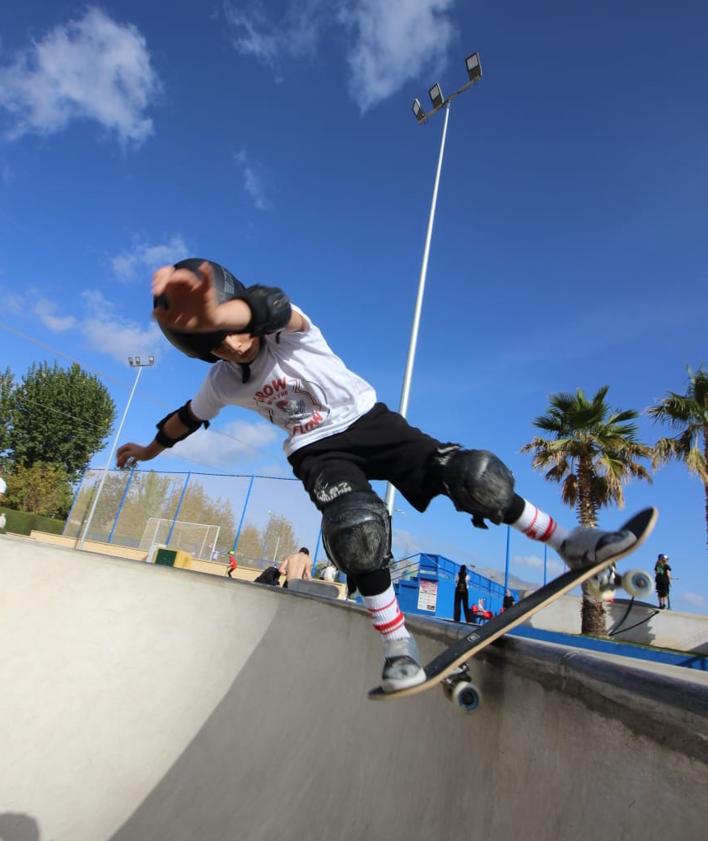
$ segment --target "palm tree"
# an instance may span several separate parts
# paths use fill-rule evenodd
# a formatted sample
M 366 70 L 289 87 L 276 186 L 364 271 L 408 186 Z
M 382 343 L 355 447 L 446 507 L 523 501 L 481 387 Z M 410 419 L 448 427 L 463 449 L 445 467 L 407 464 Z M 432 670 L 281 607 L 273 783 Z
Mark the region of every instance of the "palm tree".
M 697 475 L 703 484 L 705 497 L 705 509 L 708 547 L 708 374 L 701 365 L 696 373 L 688 369 L 689 386 L 685 395 L 681 395 L 671 392 L 656 405 L 649 408 L 648 413 L 656 420 L 662 421 L 677 429 L 677 434 L 673 437 L 664 437 L 657 442 L 654 449 L 654 465 L 658 466 L 673 459 L 683 462 L 689 471 Z M 701 436 L 703 453 L 700 450 Z
M 623 487 L 632 477 L 652 481 L 649 472 L 637 459 L 651 458 L 653 452 L 650 447 L 637 441 L 637 425 L 631 422 L 639 416 L 635 410 L 612 410 L 605 401 L 609 386 L 602 386 L 590 401 L 580 388 L 574 393 L 551 394 L 548 413 L 534 420 L 533 425 L 549 433 L 549 437 L 537 436 L 522 447 L 522 452 L 534 452 L 532 465 L 535 469 L 546 470 L 545 479 L 563 484 L 561 494 L 563 502 L 575 508 L 579 523 L 586 527 L 596 527 L 598 509 L 611 504 L 624 505 Z M 583 586 L 582 634 L 606 635 L 603 603 L 589 594 L 588 587 Z

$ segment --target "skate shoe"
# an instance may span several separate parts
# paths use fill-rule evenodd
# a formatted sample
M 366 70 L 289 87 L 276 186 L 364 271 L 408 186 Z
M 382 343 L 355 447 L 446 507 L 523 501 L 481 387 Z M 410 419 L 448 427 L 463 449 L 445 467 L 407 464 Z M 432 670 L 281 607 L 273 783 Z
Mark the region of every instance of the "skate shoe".
M 636 541 L 636 536 L 630 531 L 609 532 L 591 528 L 578 527 L 569 533 L 557 552 L 569 568 L 574 570 L 601 562 L 628 550 Z
M 393 692 L 417 685 L 425 681 L 426 677 L 425 673 L 419 662 L 419 655 L 416 643 L 413 637 L 386 642 L 384 648 L 384 654 L 385 660 L 382 675 L 381 687 L 386 692 Z

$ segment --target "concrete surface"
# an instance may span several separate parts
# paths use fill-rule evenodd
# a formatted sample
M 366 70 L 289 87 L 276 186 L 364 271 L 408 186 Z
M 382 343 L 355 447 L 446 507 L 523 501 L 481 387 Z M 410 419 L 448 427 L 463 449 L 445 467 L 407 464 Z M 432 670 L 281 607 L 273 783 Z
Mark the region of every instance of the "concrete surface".
M 142 561 L 147 560 L 147 551 L 123 546 L 113 543 L 109 543 L 91 540 L 85 542 L 84 550 L 96 554 L 106 555 L 116 558 L 125 558 Z M 180 563 L 175 565 L 195 571 L 223 577 L 227 577 L 228 564 L 225 560 L 217 561 L 206 561 L 188 556 L 187 563 Z M 75 538 L 66 537 L 36 530 L 32 530 L 29 536 L 34 541 L 75 549 L 79 541 Z M 232 574 L 231 579 L 253 581 L 262 573 L 264 569 L 239 562 L 236 569 Z M 321 591 L 321 594 L 336 598 L 346 599 L 347 595 L 346 584 L 337 582 L 327 582 L 328 590 Z M 25 540 L 23 535 L 9 534 L 9 538 Z M 280 581 L 284 581 L 285 577 L 281 576 Z
M 187 571 L 149 565 L 0 537 L 0 840 L 5 841 L 225 841 L 388 841 L 488 839 L 622 839 L 704 841 L 708 818 L 708 688 L 705 684 L 526 640 L 505 640 L 472 666 L 486 702 L 474 716 L 457 713 L 438 690 L 392 703 L 370 703 L 365 690 L 378 682 L 381 649 L 363 611 L 349 605 Z M 424 656 L 429 657 L 447 642 L 445 629 L 413 621 Z

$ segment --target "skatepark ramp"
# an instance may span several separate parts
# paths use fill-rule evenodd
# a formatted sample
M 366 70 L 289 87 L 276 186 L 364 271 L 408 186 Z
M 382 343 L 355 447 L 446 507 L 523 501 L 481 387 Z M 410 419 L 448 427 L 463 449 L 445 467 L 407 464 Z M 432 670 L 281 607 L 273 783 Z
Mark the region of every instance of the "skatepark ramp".
M 505 640 L 471 667 L 486 699 L 477 714 L 458 713 L 439 690 L 391 702 L 371 703 L 365 691 L 379 681 L 380 645 L 363 611 L 349 605 L 187 571 L 109 558 L 0 536 L 0 839 L 6 841 L 336 841 L 490 840 L 622 839 L 703 841 L 708 823 L 708 686 L 700 673 L 676 677 L 525 640 Z M 414 621 L 424 658 L 430 657 L 449 641 L 449 631 Z

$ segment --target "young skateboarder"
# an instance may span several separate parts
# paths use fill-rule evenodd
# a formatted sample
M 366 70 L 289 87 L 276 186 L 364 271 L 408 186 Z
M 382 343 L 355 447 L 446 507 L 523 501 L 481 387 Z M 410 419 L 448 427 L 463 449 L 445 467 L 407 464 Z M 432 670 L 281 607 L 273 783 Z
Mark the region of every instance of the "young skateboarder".
M 394 593 L 388 567 L 391 556 L 390 518 L 383 502 L 372 490 L 369 480 L 389 480 L 418 511 L 424 511 L 434 496 L 448 495 L 457 510 L 471 514 L 474 526 L 487 529 L 486 522 L 509 524 L 533 539 L 548 543 L 570 567 L 594 563 L 630 547 L 636 538 L 630 533 L 577 528 L 567 533 L 553 518 L 514 492 L 514 476 L 492 452 L 437 441 L 409 423 L 377 400 L 374 388 L 353 372 L 331 350 L 317 327 L 280 289 L 256 285 L 247 288 L 223 267 L 208 261 L 192 259 L 159 269 L 153 277 L 154 315 L 168 340 L 184 354 L 213 364 L 197 394 L 158 423 L 156 437 L 147 447 L 128 442 L 117 450 L 118 467 L 153 458 L 208 423 L 227 405 L 238 405 L 255 411 L 286 431 L 285 454 L 322 516 L 322 538 L 329 559 L 356 584 L 383 643 L 382 687 L 388 692 L 416 685 L 425 680 L 415 642 L 407 630 Z

